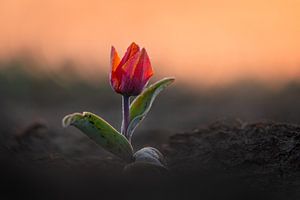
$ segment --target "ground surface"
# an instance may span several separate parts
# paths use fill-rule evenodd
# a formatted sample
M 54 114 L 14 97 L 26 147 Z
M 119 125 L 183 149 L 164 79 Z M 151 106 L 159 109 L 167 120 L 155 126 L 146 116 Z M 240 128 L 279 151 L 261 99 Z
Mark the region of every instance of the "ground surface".
M 157 175 L 149 173 L 149 168 L 135 168 L 141 176 L 135 177 L 124 175 L 123 170 L 125 163 L 99 148 L 77 129 L 73 128 L 62 129 L 60 120 L 67 114 L 75 112 L 90 111 L 102 117 L 118 130 L 121 125 L 121 98 L 111 90 L 106 73 L 99 77 L 99 82 L 91 83 L 80 79 L 72 69 L 59 72 L 29 73 L 35 70 L 31 64 L 18 59 L 6 64 L 0 63 L 0 100 L 0 166 L 1 200 L 6 196 L 18 196 L 21 200 L 28 196 L 38 199 L 94 199 L 189 199 L 194 196 L 198 199 L 259 199 L 300 199 L 299 157 L 299 126 L 294 124 L 300 124 L 300 81 L 292 81 L 281 88 L 273 88 L 253 80 L 242 80 L 227 86 L 207 89 L 187 86 L 178 80 L 157 98 L 149 114 L 133 135 L 133 144 L 136 150 L 146 146 L 152 146 L 161 150 L 166 155 L 170 173 Z M 251 123 L 231 121 L 238 118 Z M 261 121 L 265 119 L 273 119 L 276 123 Z M 222 122 L 207 125 L 219 119 Z
M 58 134 L 52 131 L 41 122 L 35 122 L 26 128 L 17 132 L 12 136 L 2 135 L 0 148 L 1 162 L 1 182 L 5 185 L 3 195 L 19 195 L 23 198 L 28 196 L 44 197 L 56 199 L 75 198 L 87 198 L 103 196 L 107 196 L 111 198 L 128 197 L 132 199 L 164 199 L 168 196 L 177 199 L 196 197 L 215 199 L 251 199 L 255 198 L 286 199 L 299 199 L 300 195 L 300 125 L 282 124 L 269 122 L 248 124 L 243 122 L 236 122 L 232 123 L 218 122 L 211 125 L 188 132 L 171 136 L 168 142 L 157 142 L 156 146 L 165 154 L 169 169 L 168 173 L 147 176 L 148 168 L 142 169 L 142 176 L 132 177 L 123 173 L 125 163 L 106 152 L 91 142 L 88 138 L 74 135 Z M 13 194 L 9 191 L 14 188 Z
M 300 191 L 300 126 L 287 124 L 271 123 L 259 123 L 249 124 L 241 122 L 234 124 L 215 123 L 208 127 L 196 130 L 190 133 L 176 135 L 171 137 L 169 145 L 170 149 L 168 155 L 169 164 L 173 172 L 190 175 L 197 174 L 199 179 L 204 174 L 207 179 L 209 174 L 213 177 L 219 176 L 217 180 L 226 181 L 238 180 L 238 183 L 256 191 L 273 193 L 274 197 L 285 199 L 299 199 Z

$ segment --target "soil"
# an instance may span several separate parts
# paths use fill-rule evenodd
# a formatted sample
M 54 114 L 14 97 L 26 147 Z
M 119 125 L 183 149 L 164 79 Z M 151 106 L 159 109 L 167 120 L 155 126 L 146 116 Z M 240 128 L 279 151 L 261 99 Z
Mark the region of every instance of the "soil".
M 169 167 L 168 173 L 153 170 L 148 166 L 136 166 L 133 171 L 137 171 L 136 175 L 124 172 L 123 169 L 126 164 L 119 159 L 101 149 L 81 134 L 67 135 L 62 132 L 58 133 L 50 128 L 43 122 L 36 122 L 12 135 L 4 132 L 1 136 L 0 152 L 2 193 L 3 199 L 18 197 L 23 199 L 27 197 L 41 199 L 113 199 L 117 198 L 130 199 L 266 199 L 300 199 L 300 125 L 269 122 L 264 122 L 248 124 L 238 121 L 233 123 L 219 122 L 188 132 L 172 135 L 167 142 L 157 140 L 156 145 L 165 156 Z
M 275 198 L 282 199 L 300 199 L 300 126 L 296 125 L 275 123 L 270 122 L 249 124 L 243 122 L 239 122 L 229 125 L 223 122 L 218 122 L 207 127 L 195 130 L 193 132 L 175 135 L 171 137 L 169 142 L 168 161 L 172 173 L 177 174 L 184 174 L 189 176 L 193 176 L 197 175 L 199 179 L 203 176 L 209 179 L 215 178 L 219 181 L 225 181 L 224 185 L 234 183 L 246 187 L 248 191 L 252 191 L 270 194 L 273 200 Z

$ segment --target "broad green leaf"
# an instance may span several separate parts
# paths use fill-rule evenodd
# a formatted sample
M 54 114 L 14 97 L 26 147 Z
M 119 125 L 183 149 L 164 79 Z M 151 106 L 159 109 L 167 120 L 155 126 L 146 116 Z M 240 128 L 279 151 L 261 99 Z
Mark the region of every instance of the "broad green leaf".
M 153 84 L 147 88 L 138 96 L 133 101 L 130 106 L 130 123 L 127 130 L 127 136 L 128 134 L 130 139 L 135 129 L 144 118 L 150 110 L 151 106 L 152 106 L 153 102 L 159 93 L 163 90 L 175 80 L 174 78 L 165 78 Z
M 128 140 L 115 129 L 107 122 L 100 117 L 92 113 L 88 112 L 81 113 L 75 113 L 65 116 L 62 121 L 63 127 L 67 127 L 72 125 L 78 128 L 96 143 L 102 147 L 106 150 L 127 161 L 131 161 L 133 157 L 133 149 L 131 145 Z

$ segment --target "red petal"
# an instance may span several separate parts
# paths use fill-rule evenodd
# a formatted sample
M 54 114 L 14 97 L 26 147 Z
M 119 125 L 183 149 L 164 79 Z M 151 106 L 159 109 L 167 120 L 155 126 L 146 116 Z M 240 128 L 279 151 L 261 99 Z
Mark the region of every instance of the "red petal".
M 140 51 L 140 49 L 138 45 L 133 42 L 127 49 L 127 50 L 121 61 L 119 65 L 122 66 L 133 56 L 138 52 Z
M 113 46 L 112 45 L 111 52 L 111 67 L 110 80 L 111 86 L 112 86 L 114 90 L 118 92 L 118 90 L 121 80 L 121 73 L 119 71 L 121 70 L 117 70 L 120 62 L 120 59 L 117 53 L 117 52 Z
M 111 70 L 114 71 L 115 71 L 120 62 L 120 59 L 117 52 L 113 46 L 111 48 Z
M 154 73 L 151 64 L 150 59 L 145 49 L 143 48 L 141 52 L 141 55 L 138 63 L 135 70 L 133 77 L 135 79 L 139 79 L 137 80 L 141 82 L 141 84 L 145 85 Z
M 139 59 L 141 54 L 140 55 L 140 51 L 139 53 L 137 53 L 133 56 L 126 62 L 122 68 L 122 78 L 120 88 L 120 90 L 125 92 L 126 93 L 128 91 L 132 84 L 131 83 L 131 79 L 137 64 L 138 64 Z
M 124 84 L 124 88 L 126 88 L 127 93 L 134 96 L 140 94 L 144 88 L 150 78 L 153 74 L 153 71 L 151 65 L 150 60 L 145 49 L 143 49 L 140 53 L 137 64 L 135 66 L 133 73 L 130 74 L 130 78 L 125 78 L 130 81 L 128 81 Z M 123 82 L 122 80 L 122 84 L 123 86 Z

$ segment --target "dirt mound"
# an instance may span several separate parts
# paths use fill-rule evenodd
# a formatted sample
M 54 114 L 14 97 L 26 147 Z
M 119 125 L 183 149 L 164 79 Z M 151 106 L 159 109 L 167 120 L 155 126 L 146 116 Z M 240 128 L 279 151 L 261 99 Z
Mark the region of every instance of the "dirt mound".
M 170 150 L 168 154 L 170 165 L 173 170 L 185 171 L 216 168 L 225 170 L 242 169 L 250 173 L 276 173 L 281 176 L 287 175 L 300 170 L 300 126 L 288 124 L 263 123 L 232 125 L 228 125 L 221 123 L 216 123 L 206 128 L 195 130 L 194 132 L 174 135 L 170 139 Z
M 235 182 L 255 189 L 272 191 L 282 194 L 287 192 L 296 196 L 295 199 L 299 198 L 300 192 L 300 126 L 290 124 L 270 123 L 272 122 L 247 124 L 243 123 L 227 124 L 222 122 L 218 122 L 204 128 L 197 129 L 192 132 L 171 136 L 169 146 L 166 152 L 168 156 L 169 167 L 173 174 L 184 175 L 192 177 L 212 179 L 211 177 L 218 177 L 218 180 L 231 181 L 236 179 L 242 182 Z M 288 198 L 284 194 L 283 199 Z

